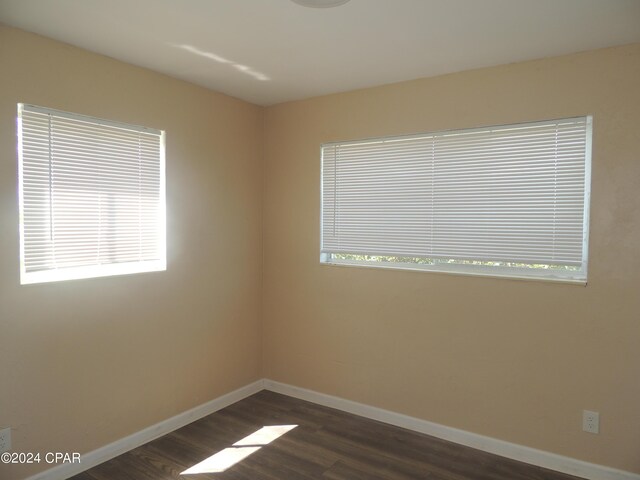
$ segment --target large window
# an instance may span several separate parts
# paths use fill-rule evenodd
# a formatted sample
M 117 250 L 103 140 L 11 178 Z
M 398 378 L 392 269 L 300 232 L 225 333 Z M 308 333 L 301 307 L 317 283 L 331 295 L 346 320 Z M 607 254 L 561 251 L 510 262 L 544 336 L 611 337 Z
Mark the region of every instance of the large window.
M 540 122 L 326 144 L 322 146 L 321 259 L 322 263 L 394 267 L 483 275 L 553 279 L 585 283 L 587 275 L 588 225 L 591 141 L 591 116 Z
M 25 104 L 18 104 L 21 284 L 162 270 L 166 270 L 165 225 L 164 133 L 157 130 L 88 117 Z

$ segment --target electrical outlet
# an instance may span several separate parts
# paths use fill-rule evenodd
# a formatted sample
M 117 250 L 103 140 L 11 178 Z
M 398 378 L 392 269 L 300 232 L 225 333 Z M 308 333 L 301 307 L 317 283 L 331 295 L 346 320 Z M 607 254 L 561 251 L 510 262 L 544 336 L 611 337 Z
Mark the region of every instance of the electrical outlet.
M 5 428 L 1 430 L 0 431 L 0 453 L 3 453 L 8 451 L 11 450 L 11 429 L 9 428 Z
M 586 410 L 583 410 L 583 431 L 596 434 L 599 433 L 599 412 L 590 411 Z

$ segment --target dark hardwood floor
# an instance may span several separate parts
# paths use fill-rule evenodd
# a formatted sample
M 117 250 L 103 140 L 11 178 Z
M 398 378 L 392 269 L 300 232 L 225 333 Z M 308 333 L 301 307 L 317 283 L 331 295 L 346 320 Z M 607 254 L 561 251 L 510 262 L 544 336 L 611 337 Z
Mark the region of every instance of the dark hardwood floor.
M 306 480 L 315 479 L 340 480 L 577 480 L 577 478 L 493 455 L 428 436 L 267 391 L 263 391 L 226 408 L 76 476 L 72 480 L 132 480 L 199 479 L 236 480 Z M 233 444 L 263 427 L 270 425 L 298 425 L 286 433 L 221 473 L 181 474 L 185 470 L 224 449 L 238 449 Z

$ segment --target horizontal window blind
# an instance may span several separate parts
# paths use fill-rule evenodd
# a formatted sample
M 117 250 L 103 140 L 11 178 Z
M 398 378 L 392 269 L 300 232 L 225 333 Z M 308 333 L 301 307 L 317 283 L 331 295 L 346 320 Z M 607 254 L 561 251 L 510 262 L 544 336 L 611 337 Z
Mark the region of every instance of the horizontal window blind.
M 428 259 L 435 264 L 473 265 L 551 270 L 554 275 L 578 280 L 586 278 L 586 259 L 591 118 L 582 117 L 569 119 L 352 142 L 325 144 L 322 148 L 322 182 L 321 249 L 324 259 L 375 256 L 408 259 Z
M 82 116 L 45 108 L 20 104 L 19 109 L 21 235 L 22 283 L 79 278 L 165 269 L 166 264 L 165 248 L 164 177 L 164 135 L 161 131 Z

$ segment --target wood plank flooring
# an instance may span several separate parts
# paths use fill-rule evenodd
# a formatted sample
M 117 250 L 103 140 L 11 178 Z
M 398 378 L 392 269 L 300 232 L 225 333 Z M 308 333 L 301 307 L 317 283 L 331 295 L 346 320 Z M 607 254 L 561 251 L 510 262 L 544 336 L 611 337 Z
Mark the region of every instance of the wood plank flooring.
M 73 480 L 165 480 L 173 479 L 262 480 L 492 480 L 579 480 L 574 477 L 507 459 L 435 438 L 271 392 L 265 390 L 180 429 L 73 477 Z M 232 445 L 266 425 L 299 425 L 223 472 L 180 475 L 183 471 L 226 448 L 239 448 Z

